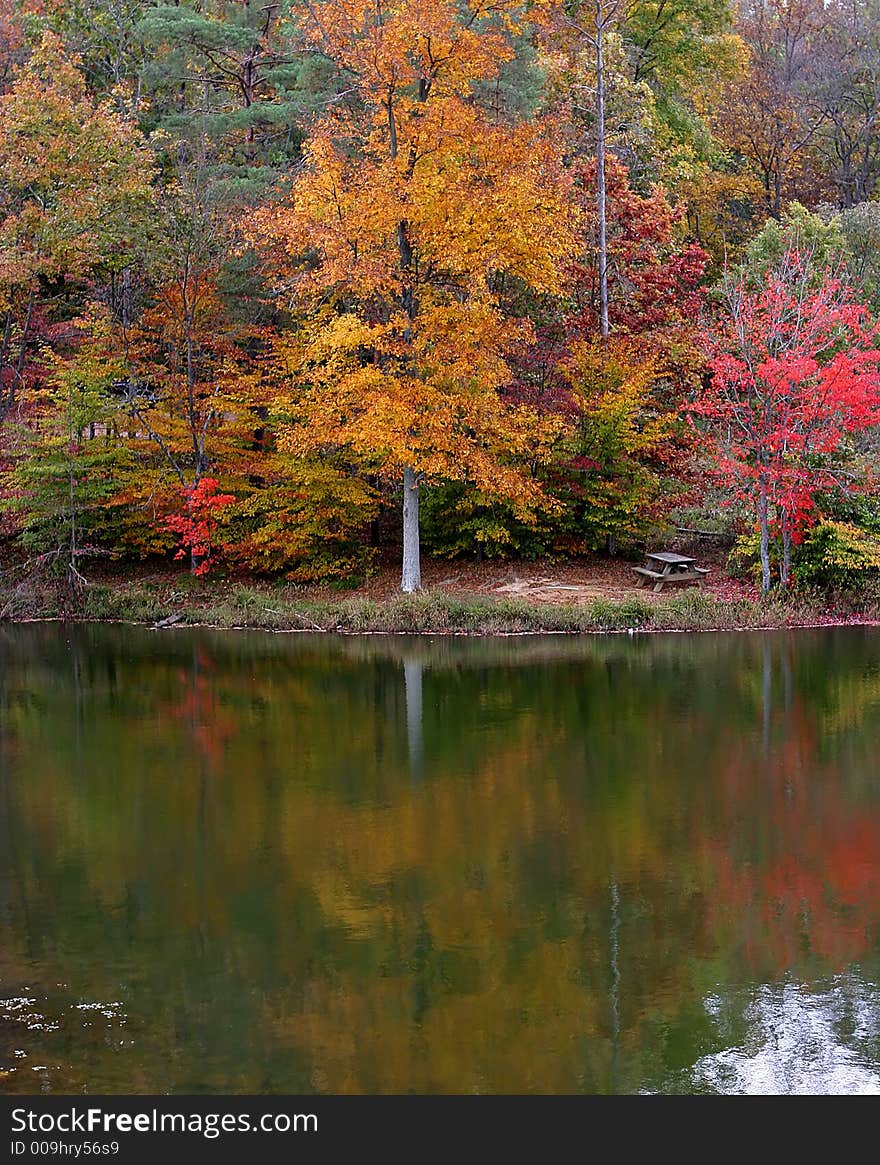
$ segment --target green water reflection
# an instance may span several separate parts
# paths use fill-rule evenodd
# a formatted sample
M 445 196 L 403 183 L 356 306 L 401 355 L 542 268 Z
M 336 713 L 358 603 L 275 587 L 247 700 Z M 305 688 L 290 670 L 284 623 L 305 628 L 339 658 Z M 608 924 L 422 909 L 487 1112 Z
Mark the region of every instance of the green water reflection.
M 48 625 L 0 629 L 0 1090 L 12 1092 L 391 1092 L 880 1091 L 880 632 L 869 628 L 783 634 L 468 640 L 291 636 Z

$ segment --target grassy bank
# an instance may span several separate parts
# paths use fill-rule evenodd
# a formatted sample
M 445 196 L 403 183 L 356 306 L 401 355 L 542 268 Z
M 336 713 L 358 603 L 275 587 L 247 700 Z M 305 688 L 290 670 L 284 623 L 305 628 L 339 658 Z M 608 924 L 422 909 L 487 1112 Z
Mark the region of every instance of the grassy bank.
M 638 630 L 709 630 L 774 628 L 877 619 L 880 610 L 861 610 L 857 615 L 829 612 L 822 604 L 795 598 L 764 597 L 756 601 L 723 599 L 696 590 L 680 591 L 658 601 L 631 598 L 565 605 L 477 596 L 451 595 L 439 589 L 381 600 L 357 596 L 317 600 L 298 597 L 295 590 L 186 580 L 164 584 L 146 581 L 93 584 L 76 593 L 48 583 L 0 590 L 0 616 L 6 621 L 61 618 L 72 621 L 124 622 L 148 625 L 208 625 L 220 628 L 250 628 L 276 631 L 367 632 L 456 634 L 575 633 Z

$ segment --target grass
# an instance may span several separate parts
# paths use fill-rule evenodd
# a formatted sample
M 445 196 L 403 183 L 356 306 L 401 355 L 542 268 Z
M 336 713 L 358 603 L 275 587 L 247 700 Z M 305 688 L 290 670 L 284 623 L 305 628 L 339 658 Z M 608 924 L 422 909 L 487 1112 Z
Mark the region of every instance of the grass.
M 773 628 L 802 625 L 828 619 L 819 601 L 769 596 L 756 601 L 722 599 L 698 590 L 680 591 L 661 601 L 649 602 L 641 599 L 601 600 L 575 605 L 553 605 L 522 600 L 456 596 L 436 589 L 382 601 L 354 596 L 317 601 L 298 598 L 295 591 L 235 584 L 225 588 L 185 577 L 169 585 L 132 581 L 111 585 L 93 584 L 74 594 L 48 583 L 0 589 L 0 618 L 10 621 L 57 618 L 75 621 L 108 621 L 152 625 L 173 615 L 179 625 L 208 625 L 220 628 L 247 628 L 284 631 L 419 633 L 482 635 L 490 634 L 620 632 L 630 630 L 668 631 Z

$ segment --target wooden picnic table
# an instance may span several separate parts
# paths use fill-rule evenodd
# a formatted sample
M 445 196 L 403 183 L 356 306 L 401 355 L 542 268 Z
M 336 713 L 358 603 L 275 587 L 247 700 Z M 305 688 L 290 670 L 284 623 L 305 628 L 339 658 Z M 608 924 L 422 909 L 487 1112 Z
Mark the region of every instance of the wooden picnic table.
M 697 566 L 694 558 L 667 551 L 646 553 L 646 566 L 631 568 L 639 575 L 637 586 L 642 587 L 650 580 L 654 581 L 653 591 L 659 593 L 667 583 L 684 583 L 695 582 L 701 587 L 705 575 L 709 573 L 708 568 Z

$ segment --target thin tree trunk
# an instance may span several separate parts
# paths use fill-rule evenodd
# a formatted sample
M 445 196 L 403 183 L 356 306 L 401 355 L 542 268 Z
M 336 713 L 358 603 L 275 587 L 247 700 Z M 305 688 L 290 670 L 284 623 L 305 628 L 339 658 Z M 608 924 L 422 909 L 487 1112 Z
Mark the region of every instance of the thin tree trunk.
M 759 509 L 758 513 L 760 530 L 760 557 L 762 572 L 762 590 L 765 594 L 770 591 L 771 581 L 769 551 L 769 531 L 767 485 L 766 478 L 762 477 L 760 482 Z
M 71 584 L 75 584 L 78 575 L 77 564 L 78 554 L 76 520 L 76 499 L 75 482 L 73 416 L 72 385 L 68 381 L 68 472 L 69 494 L 69 577 Z
M 133 313 L 132 308 L 132 269 L 130 265 L 123 267 L 122 276 L 122 285 L 120 309 L 120 314 L 123 328 L 127 332 L 130 327 Z
M 599 258 L 600 330 L 602 338 L 607 338 L 610 330 L 609 321 L 607 234 L 607 213 L 605 155 L 606 128 L 605 123 L 605 86 L 603 37 L 605 16 L 602 7 L 602 0 L 597 0 L 596 51 L 597 83 L 597 189 L 599 238 L 598 242 Z
M 245 61 L 243 73 L 242 86 L 246 108 L 250 109 L 253 104 L 254 94 L 254 77 L 253 54 L 251 58 Z M 249 122 L 245 135 L 245 165 L 253 166 L 256 157 L 255 138 L 255 132 L 253 122 Z
M 0 390 L 2 390 L 3 380 L 3 372 L 6 365 L 7 354 L 10 344 L 13 320 L 11 308 L 6 312 L 2 342 L 0 342 Z M 0 407 L 2 407 L 3 401 L 0 397 Z
M 403 556 L 401 590 L 406 594 L 421 589 L 420 559 L 419 506 L 419 482 L 415 471 L 407 466 L 404 470 L 403 485 Z
M 194 542 L 190 542 L 190 575 L 196 576 L 204 557 L 196 552 Z M 187 518 L 189 523 L 191 536 L 195 530 L 195 524 L 192 506 L 192 487 L 186 490 L 186 504 Z
M 781 219 L 782 213 L 782 184 L 781 161 L 777 167 L 774 176 L 774 194 L 772 214 L 777 220 Z
M 75 430 L 73 420 L 73 393 L 72 384 L 68 380 L 68 490 L 69 512 L 69 550 L 68 581 L 71 589 L 75 590 L 85 585 L 86 581 L 80 572 L 78 565 L 79 551 L 78 538 L 76 484 L 77 484 L 74 445 L 74 438 L 80 445 L 82 438 L 81 431 Z
M 789 584 L 791 564 L 791 553 L 792 543 L 791 520 L 789 514 L 783 515 L 782 530 L 782 560 L 780 581 L 783 588 L 787 588 Z

